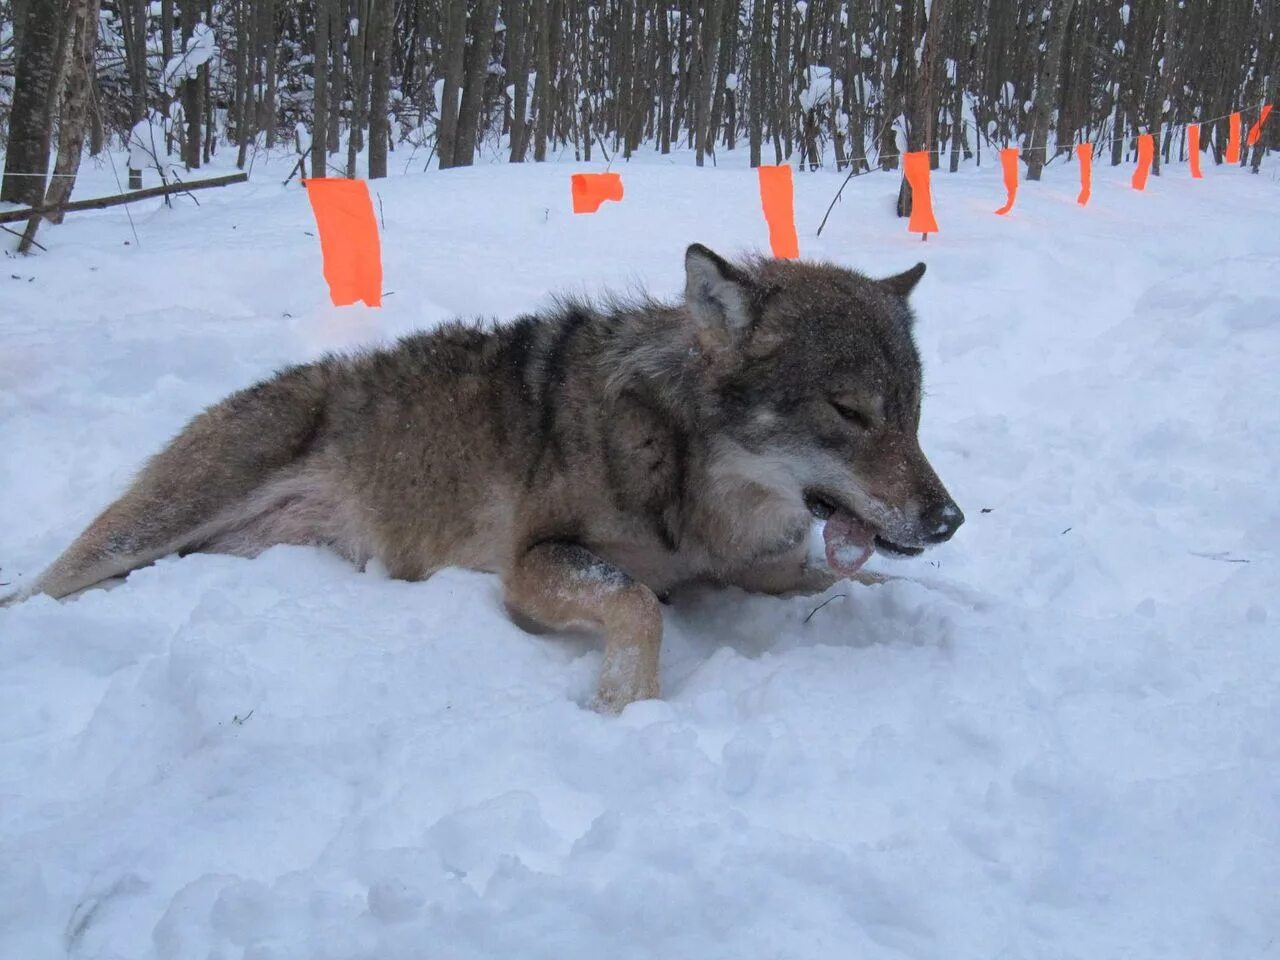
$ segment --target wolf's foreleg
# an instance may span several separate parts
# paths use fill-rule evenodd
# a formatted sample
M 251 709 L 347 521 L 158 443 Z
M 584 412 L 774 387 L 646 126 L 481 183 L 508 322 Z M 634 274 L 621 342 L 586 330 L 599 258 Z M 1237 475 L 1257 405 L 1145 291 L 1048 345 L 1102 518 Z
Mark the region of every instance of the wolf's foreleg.
M 776 595 L 811 595 L 823 592 L 840 579 L 836 574 L 824 567 L 808 566 L 801 557 L 780 562 L 757 564 L 735 571 L 724 580 L 726 584 L 736 586 L 749 592 Z
M 555 630 L 582 624 L 602 632 L 606 649 L 594 708 L 603 712 L 618 712 L 630 702 L 660 697 L 658 665 L 662 631 L 660 604 L 652 590 L 580 545 L 552 541 L 533 546 L 520 557 L 504 581 L 506 605 L 515 619 Z

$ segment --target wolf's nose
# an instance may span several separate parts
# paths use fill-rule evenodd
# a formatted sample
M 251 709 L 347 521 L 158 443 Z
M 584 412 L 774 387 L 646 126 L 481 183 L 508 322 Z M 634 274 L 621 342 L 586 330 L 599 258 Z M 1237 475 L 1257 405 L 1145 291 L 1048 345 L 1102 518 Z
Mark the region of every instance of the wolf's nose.
M 932 506 L 922 513 L 921 526 L 924 532 L 924 539 L 931 543 L 941 543 L 949 540 L 964 521 L 964 516 L 960 509 L 951 501 L 945 501 Z

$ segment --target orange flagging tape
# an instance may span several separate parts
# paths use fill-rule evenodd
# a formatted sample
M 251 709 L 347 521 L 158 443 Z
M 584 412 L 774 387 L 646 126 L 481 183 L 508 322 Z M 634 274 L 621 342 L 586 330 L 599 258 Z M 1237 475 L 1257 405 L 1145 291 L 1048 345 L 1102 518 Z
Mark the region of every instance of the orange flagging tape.
M 930 183 L 930 151 L 916 151 L 903 154 L 905 176 L 912 190 L 912 208 L 908 225 L 909 232 L 926 235 L 931 232 L 940 232 L 933 213 Z
M 605 200 L 621 201 L 623 197 L 623 188 L 620 173 L 579 173 L 571 175 L 572 210 L 575 214 L 596 212 Z
M 368 189 L 365 181 L 336 178 L 313 178 L 304 181 L 318 227 L 323 261 L 323 271 L 333 304 L 339 306 L 349 305 L 359 300 L 371 307 L 381 306 L 382 268 L 378 233 Z
M 1262 106 L 1259 118 L 1257 124 L 1251 127 L 1247 139 L 1247 144 L 1251 146 L 1255 145 L 1260 138 L 1261 130 L 1272 110 L 1272 105 L 1268 104 Z
M 1005 215 L 1013 208 L 1017 192 L 1019 148 L 1015 147 L 1011 147 L 1000 150 L 1000 157 L 1003 170 L 1003 179 L 1007 194 L 1007 201 L 1005 205 L 994 212 L 999 215 Z
M 794 201 L 792 171 L 791 165 L 771 166 L 762 165 L 758 169 L 759 188 L 764 215 L 768 226 L 771 248 L 774 258 L 795 259 L 799 257 L 798 239 L 794 217 Z
M 1092 144 L 1088 143 L 1082 143 L 1076 146 L 1075 151 L 1080 170 L 1081 188 L 1077 198 L 1077 203 L 1082 206 L 1087 205 L 1091 195 L 1091 182 Z
M 1137 166 L 1133 174 L 1131 182 L 1133 189 L 1140 191 L 1145 190 L 1154 155 L 1154 145 L 1153 134 L 1140 134 L 1137 139 L 1138 153 Z
M 1227 163 L 1235 164 L 1240 162 L 1241 142 L 1241 112 L 1233 112 L 1229 118 L 1229 136 L 1225 158 Z
M 1192 178 L 1198 179 L 1202 178 L 1200 163 L 1200 124 L 1189 124 L 1187 129 L 1190 166 Z

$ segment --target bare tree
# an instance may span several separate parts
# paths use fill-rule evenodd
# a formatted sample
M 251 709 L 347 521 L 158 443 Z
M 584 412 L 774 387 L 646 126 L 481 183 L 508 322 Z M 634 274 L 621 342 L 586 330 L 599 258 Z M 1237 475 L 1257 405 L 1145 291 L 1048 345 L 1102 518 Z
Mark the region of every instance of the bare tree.
M 751 52 L 748 68 L 749 83 L 748 90 L 749 142 L 750 163 L 753 168 L 761 165 L 765 93 L 765 47 L 766 25 L 764 21 L 764 0 L 752 0 L 749 47 Z
M 50 210 L 47 219 L 56 224 L 62 222 L 63 214 L 59 208 L 70 199 L 83 153 L 94 68 L 99 21 L 99 0 L 75 0 L 71 13 L 69 55 L 61 107 L 58 114 L 58 148 L 53 177 L 44 198 L 44 207 Z
M 372 14 L 371 37 L 369 52 L 371 64 L 371 83 L 369 122 L 368 173 L 370 180 L 385 177 L 387 172 L 387 158 L 390 130 L 388 111 L 392 30 L 395 16 L 395 9 L 391 0 L 373 0 L 371 7 Z
M 471 41 L 466 60 L 466 71 L 455 131 L 453 153 L 450 166 L 467 166 L 473 164 L 480 110 L 483 99 L 491 56 L 499 0 L 479 0 L 472 17 Z
M 693 129 L 696 150 L 695 161 L 697 166 L 703 166 L 704 156 L 709 151 L 709 117 L 719 49 L 719 36 L 722 17 L 721 0 L 704 0 L 700 8 L 701 22 L 698 34 L 698 55 L 693 58 L 693 78 L 690 82 L 694 92 Z
M 333 0 L 317 0 L 314 33 L 313 56 L 313 119 L 311 135 L 311 175 L 318 178 L 327 176 L 328 132 L 329 116 L 330 64 L 329 58 Z
M 511 87 L 510 162 L 522 162 L 525 158 L 528 136 L 528 101 L 529 48 L 528 36 L 531 4 L 526 2 L 512 3 L 507 26 L 507 74 Z
M 188 169 L 198 169 L 202 160 L 201 142 L 203 111 L 203 87 L 201 75 L 197 75 L 183 81 L 180 88 L 185 124 L 185 136 L 183 144 L 183 160 Z M 197 0 L 181 0 L 181 35 L 184 46 L 193 38 L 196 25 L 200 22 L 200 7 Z M 200 72 L 207 72 L 207 65 L 201 65 Z
M 459 99 L 465 78 L 465 52 L 467 17 L 467 0 L 445 0 L 447 13 L 447 23 L 444 41 L 445 70 L 443 78 L 442 93 L 438 106 L 439 120 L 437 127 L 437 151 L 440 169 L 451 167 L 453 163 L 458 114 Z
M 278 77 L 278 44 L 276 34 L 277 6 L 280 0 L 256 0 L 260 7 L 259 30 L 259 49 L 262 60 L 262 92 L 258 107 L 257 128 L 264 133 L 266 147 L 270 148 L 275 144 L 277 115 L 276 96 Z
M 44 177 L 48 169 L 56 99 L 59 91 L 60 49 L 64 13 L 60 0 L 30 0 L 21 32 L 22 40 L 16 56 L 15 86 L 9 124 L 5 162 L 5 176 L 0 189 L 0 200 L 38 207 L 44 195 Z
M 1038 181 L 1046 161 L 1047 136 L 1051 114 L 1059 89 L 1057 81 L 1060 73 L 1062 53 L 1067 37 L 1067 30 L 1075 0 L 1042 0 L 1040 22 L 1048 20 L 1048 37 L 1033 97 L 1030 122 L 1025 145 L 1027 169 L 1026 178 L 1031 181 Z
M 535 115 L 534 132 L 534 160 L 540 162 L 546 159 L 547 142 L 552 132 L 552 116 L 555 105 L 551 86 L 553 18 L 559 14 L 557 0 L 535 0 L 538 10 L 536 67 L 537 71 L 534 94 Z
M 349 59 L 351 70 L 351 80 L 349 88 L 351 106 L 348 130 L 348 151 L 346 172 L 347 178 L 355 178 L 358 153 L 364 148 L 364 130 L 368 121 L 368 102 L 370 87 L 370 79 L 367 61 L 369 46 L 371 7 L 375 0 L 350 0 L 348 41 Z
M 908 0 L 901 26 L 899 51 L 901 66 L 899 75 L 907 127 L 905 134 L 908 151 L 928 150 L 934 153 L 931 164 L 936 167 L 935 135 L 938 103 L 937 76 L 940 59 L 938 50 L 942 43 L 948 0 L 932 0 L 927 19 L 920 0 Z M 911 188 L 904 175 L 900 183 L 897 211 L 900 217 L 910 216 L 912 208 Z
M 122 35 L 129 85 L 129 116 L 130 126 L 146 117 L 148 102 L 147 45 L 147 23 L 146 0 L 120 0 L 118 9 L 121 21 Z M 172 30 L 172 19 L 168 28 Z M 170 49 L 172 53 L 172 42 L 170 38 Z

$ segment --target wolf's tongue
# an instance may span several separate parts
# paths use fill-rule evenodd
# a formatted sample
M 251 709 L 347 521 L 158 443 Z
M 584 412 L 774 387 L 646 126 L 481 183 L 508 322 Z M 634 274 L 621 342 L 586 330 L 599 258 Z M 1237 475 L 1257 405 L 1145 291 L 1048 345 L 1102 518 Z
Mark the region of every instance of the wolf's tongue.
M 874 530 L 849 513 L 837 510 L 826 519 L 823 534 L 828 565 L 843 576 L 852 576 L 868 561 L 874 551 Z

